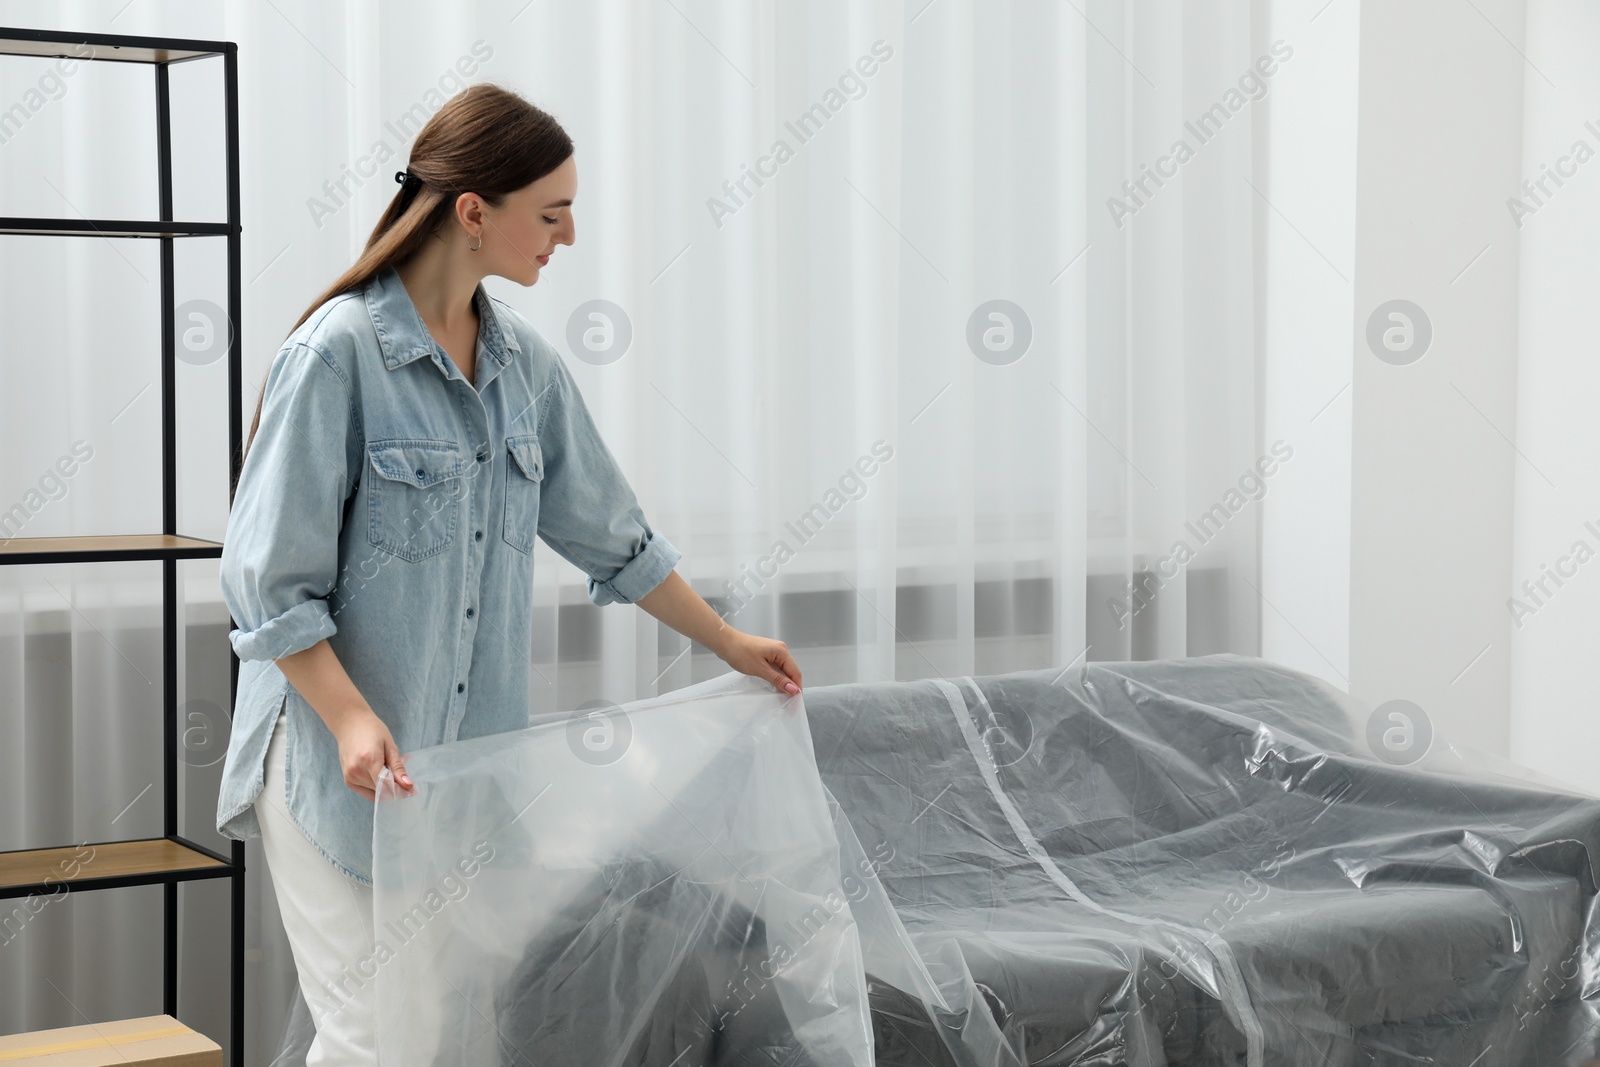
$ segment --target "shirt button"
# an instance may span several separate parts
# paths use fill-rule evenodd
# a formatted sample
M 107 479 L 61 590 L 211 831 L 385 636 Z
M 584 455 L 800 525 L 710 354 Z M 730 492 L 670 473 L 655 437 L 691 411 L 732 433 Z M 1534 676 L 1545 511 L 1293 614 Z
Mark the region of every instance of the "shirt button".
M 422 469 L 418 469 L 416 472 L 417 477 L 420 479 L 426 479 L 426 472 Z
M 464 683 L 458 683 L 456 690 L 459 694 L 460 693 L 464 692 L 465 687 Z
M 480 531 L 475 531 L 475 541 L 481 541 L 483 537 L 483 533 L 480 529 Z
M 476 460 L 481 463 L 487 462 L 488 456 L 487 451 L 481 451 L 476 454 Z
M 466 617 L 469 619 L 473 618 L 475 614 L 475 609 L 469 606 L 466 610 Z

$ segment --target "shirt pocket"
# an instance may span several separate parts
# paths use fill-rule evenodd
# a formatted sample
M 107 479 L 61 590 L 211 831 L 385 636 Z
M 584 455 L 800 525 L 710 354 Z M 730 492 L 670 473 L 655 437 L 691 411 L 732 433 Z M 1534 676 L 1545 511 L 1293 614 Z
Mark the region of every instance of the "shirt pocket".
M 542 451 L 537 435 L 521 435 L 505 439 L 508 458 L 503 535 L 507 543 L 523 553 L 531 553 L 538 523 L 543 472 Z
M 368 443 L 369 467 L 378 476 L 371 479 L 368 494 L 370 544 L 409 562 L 416 562 L 442 552 L 455 542 L 460 500 L 464 493 L 468 459 L 463 449 L 453 442 L 431 439 L 389 439 Z

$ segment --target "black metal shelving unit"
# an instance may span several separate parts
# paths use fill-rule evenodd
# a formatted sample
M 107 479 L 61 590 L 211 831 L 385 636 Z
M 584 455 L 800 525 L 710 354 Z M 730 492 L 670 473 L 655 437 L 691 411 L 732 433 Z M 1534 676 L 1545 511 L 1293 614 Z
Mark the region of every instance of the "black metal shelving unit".
M 70 893 L 156 883 L 164 886 L 163 1011 L 178 1018 L 177 931 L 178 882 L 223 877 L 231 881 L 231 925 L 229 1066 L 244 1067 L 244 972 L 245 846 L 234 840 L 227 856 L 182 837 L 178 827 L 177 576 L 179 560 L 221 557 L 221 543 L 179 535 L 177 528 L 176 422 L 176 314 L 173 240 L 222 236 L 227 241 L 229 338 L 228 353 L 230 499 L 239 474 L 241 445 L 241 246 L 237 47 L 235 43 L 0 27 L 0 55 L 146 64 L 154 71 L 159 196 L 158 218 L 147 221 L 0 217 L 0 234 L 160 240 L 162 319 L 162 529 L 160 533 L 52 538 L 14 538 L 0 545 L 0 566 L 144 560 L 161 562 L 163 575 L 163 837 L 150 839 L 93 843 L 96 858 L 72 877 L 61 877 L 61 863 L 77 851 L 75 846 L 0 852 L 0 900 L 66 888 Z M 221 60 L 224 96 L 227 222 L 180 222 L 173 218 L 170 67 L 178 62 Z M 230 647 L 230 709 L 236 693 L 238 662 Z

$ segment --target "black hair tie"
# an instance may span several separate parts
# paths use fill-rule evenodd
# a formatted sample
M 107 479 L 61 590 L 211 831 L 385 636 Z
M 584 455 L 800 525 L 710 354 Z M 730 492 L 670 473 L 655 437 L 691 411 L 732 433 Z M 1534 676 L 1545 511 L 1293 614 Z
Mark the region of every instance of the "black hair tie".
M 403 170 L 395 173 L 395 181 L 402 186 L 402 194 L 409 196 L 422 186 L 424 180 L 408 170 Z

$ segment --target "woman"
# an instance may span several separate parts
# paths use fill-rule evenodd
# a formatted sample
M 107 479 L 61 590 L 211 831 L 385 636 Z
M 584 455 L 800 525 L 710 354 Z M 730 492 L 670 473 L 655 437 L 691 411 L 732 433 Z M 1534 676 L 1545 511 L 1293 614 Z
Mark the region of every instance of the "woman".
M 550 116 L 509 91 L 485 83 L 454 96 L 420 131 L 399 189 L 357 261 L 301 318 L 272 363 L 251 430 L 225 539 L 220 576 L 242 668 L 217 817 L 226 837 L 260 836 L 306 1001 L 319 1027 L 307 1066 L 373 1062 L 372 805 L 383 768 L 409 794 L 403 751 L 524 727 L 529 705 L 532 554 L 535 534 L 586 573 L 593 603 L 633 603 L 714 652 L 732 668 L 797 694 L 802 676 L 783 642 L 742 633 L 725 624 L 673 569 L 682 553 L 648 524 L 559 355 L 522 316 L 481 289 L 488 274 L 532 286 L 558 245 L 572 244 L 576 175 L 570 138 Z

